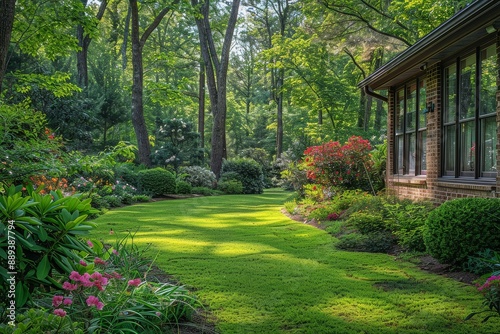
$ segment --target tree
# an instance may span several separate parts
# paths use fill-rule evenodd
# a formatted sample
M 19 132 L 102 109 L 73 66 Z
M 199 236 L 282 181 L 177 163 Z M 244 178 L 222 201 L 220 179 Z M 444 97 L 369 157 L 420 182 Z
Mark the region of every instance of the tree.
M 88 86 L 88 66 L 87 62 L 88 50 L 91 40 L 91 38 L 88 32 L 85 32 L 84 26 L 80 25 L 77 25 L 76 34 L 78 40 L 78 44 L 80 48 L 77 52 L 77 82 L 79 86 L 83 88 Z M 99 7 L 98 12 L 95 17 L 97 21 L 100 21 L 105 11 L 107 4 L 107 0 L 102 0 Z M 86 6 L 87 8 L 88 0 L 80 0 L 85 10 Z
M 227 78 L 230 50 L 232 40 L 238 15 L 240 0 L 233 0 L 231 7 L 225 34 L 219 60 L 209 18 L 210 6 L 209 0 L 191 0 L 192 6 L 196 9 L 195 20 L 197 25 L 200 42 L 201 53 L 205 67 L 207 84 L 213 118 L 213 122 L 211 142 L 211 158 L 210 163 L 211 169 L 218 179 L 220 176 L 223 160 L 226 156 L 226 138 L 227 92 Z
M 148 38 L 160 23 L 163 18 L 180 0 L 175 0 L 163 8 L 156 16 L 140 37 L 139 27 L 139 9 L 137 0 L 130 0 L 130 5 L 132 25 L 131 29 L 132 49 L 133 82 L 132 87 L 132 122 L 137 139 L 139 154 L 139 161 L 146 166 L 151 166 L 151 150 L 146 122 L 144 117 L 143 94 L 143 48 Z
M 15 15 L 15 10 L 16 0 L 0 0 L 0 91 L 1 93 L 3 80 L 7 66 L 7 56 L 9 48 Z

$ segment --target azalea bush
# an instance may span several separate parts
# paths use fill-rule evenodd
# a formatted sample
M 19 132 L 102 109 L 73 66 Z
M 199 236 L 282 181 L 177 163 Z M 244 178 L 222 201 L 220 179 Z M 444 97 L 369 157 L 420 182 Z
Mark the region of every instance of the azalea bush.
M 370 155 L 371 147 L 369 141 L 357 136 L 352 136 L 344 145 L 333 141 L 317 146 L 311 146 L 304 151 L 305 158 L 303 164 L 306 171 L 307 178 L 313 182 L 321 185 L 326 188 L 336 187 L 334 188 L 371 190 L 370 175 L 373 165 Z

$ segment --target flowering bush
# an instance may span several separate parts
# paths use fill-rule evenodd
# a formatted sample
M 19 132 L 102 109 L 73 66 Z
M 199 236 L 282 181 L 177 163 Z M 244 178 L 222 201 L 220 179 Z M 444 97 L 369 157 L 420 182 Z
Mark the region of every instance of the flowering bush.
M 370 184 L 369 175 L 373 165 L 370 156 L 371 145 L 369 141 L 357 136 L 353 136 L 343 146 L 338 142 L 329 142 L 319 146 L 312 146 L 304 151 L 305 159 L 303 163 L 306 173 L 308 179 L 327 188 L 336 187 L 347 189 L 359 189 L 370 190 Z
M 192 187 L 201 187 L 214 188 L 216 181 L 216 177 L 214 173 L 210 170 L 206 168 L 199 166 L 188 166 L 182 168 L 181 172 L 185 175 L 185 181 L 189 182 Z
M 185 288 L 171 284 L 150 282 L 136 276 L 141 275 L 146 278 L 145 268 L 150 268 L 151 264 L 142 258 L 143 252 L 138 250 L 133 244 L 127 244 L 127 237 L 116 243 L 114 248 L 107 247 L 97 240 L 87 240 L 87 244 L 98 256 L 82 258 L 69 275 L 63 277 L 61 281 L 62 290 L 49 294 L 37 301 L 38 306 L 42 308 L 48 308 L 52 314 L 63 319 L 70 318 L 72 322 L 82 323 L 88 333 L 112 333 L 119 332 L 136 333 L 144 331 L 150 333 L 164 333 L 168 326 L 190 316 L 191 312 L 196 304 L 195 299 L 189 296 Z
M 482 305 L 489 309 L 472 313 L 464 320 L 467 320 L 478 314 L 483 313 L 491 313 L 484 318 L 482 322 L 488 321 L 490 317 L 500 316 L 500 275 L 494 276 L 494 275 L 489 277 L 483 285 L 478 286 L 478 290 L 484 295 L 485 299 Z

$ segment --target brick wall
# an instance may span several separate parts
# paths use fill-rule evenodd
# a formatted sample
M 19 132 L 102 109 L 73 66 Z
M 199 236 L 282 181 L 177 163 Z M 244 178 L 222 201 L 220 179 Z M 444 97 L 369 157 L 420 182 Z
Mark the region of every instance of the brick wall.
M 446 182 L 440 179 L 441 171 L 441 148 L 442 130 L 441 120 L 442 100 L 441 93 L 442 75 L 441 62 L 429 67 L 426 71 L 426 83 L 427 103 L 433 102 L 435 106 L 434 112 L 426 114 L 427 120 L 427 175 L 421 176 L 408 176 L 394 175 L 394 126 L 395 90 L 389 91 L 388 112 L 388 149 L 387 172 L 387 186 L 388 192 L 402 198 L 407 198 L 415 200 L 428 199 L 438 204 L 451 199 L 467 197 L 500 197 L 500 175 L 497 173 L 496 183 L 486 184 L 464 183 L 457 179 Z M 500 90 L 497 90 L 497 172 L 500 166 Z M 500 32 L 497 36 L 497 53 L 498 67 L 497 86 L 500 87 Z

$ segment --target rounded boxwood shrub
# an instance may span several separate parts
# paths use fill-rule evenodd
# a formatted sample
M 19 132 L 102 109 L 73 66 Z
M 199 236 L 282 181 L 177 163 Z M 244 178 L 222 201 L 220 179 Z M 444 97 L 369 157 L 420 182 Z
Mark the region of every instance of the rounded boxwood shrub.
M 228 181 L 219 182 L 218 185 L 218 190 L 219 190 L 227 194 L 242 194 L 243 192 L 243 186 L 241 182 L 237 180 L 226 180 Z
M 240 181 L 243 186 L 243 194 L 259 194 L 263 192 L 264 186 L 264 175 L 261 167 L 255 160 L 244 158 L 240 158 L 238 159 L 225 160 L 223 163 L 221 179 L 226 182 L 228 178 L 226 173 L 232 173 L 230 179 Z
M 191 184 L 185 181 L 178 181 L 176 185 L 176 193 L 179 194 L 191 194 L 192 188 Z
M 161 196 L 165 194 L 171 194 L 176 192 L 176 183 L 175 176 L 171 172 L 159 167 L 157 168 L 139 171 L 138 174 L 139 188 L 141 192 L 150 194 L 155 197 Z
M 428 253 L 441 262 L 456 265 L 461 265 L 466 263 L 468 257 L 486 249 L 500 249 L 500 200 L 496 199 L 472 198 L 464 198 L 446 202 L 431 212 L 428 217 L 424 229 L 423 237 Z

